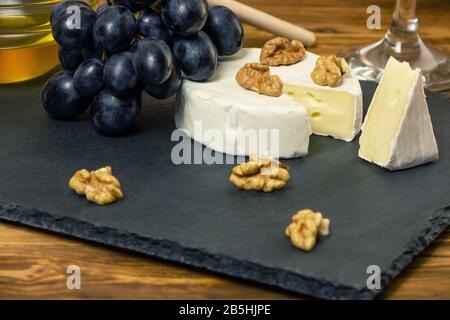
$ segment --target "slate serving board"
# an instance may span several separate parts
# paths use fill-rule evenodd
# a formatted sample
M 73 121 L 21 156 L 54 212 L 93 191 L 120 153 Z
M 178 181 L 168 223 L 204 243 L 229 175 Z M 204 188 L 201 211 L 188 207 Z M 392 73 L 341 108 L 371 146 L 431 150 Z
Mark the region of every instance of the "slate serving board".
M 130 137 L 110 138 L 96 135 L 85 114 L 80 121 L 60 122 L 50 119 L 40 106 L 41 81 L 0 88 L 0 218 L 177 262 L 321 298 L 342 299 L 370 299 L 387 286 L 450 222 L 450 104 L 447 97 L 429 92 L 428 99 L 436 135 L 440 149 L 440 161 L 410 170 L 390 172 L 357 158 L 358 142 L 348 143 L 325 137 L 312 136 L 309 155 L 302 159 L 287 161 L 291 168 L 292 179 L 284 190 L 270 194 L 240 191 L 227 182 L 232 165 L 174 165 L 171 161 L 171 151 L 176 142 L 171 141 L 171 134 L 174 129 L 173 108 L 148 99 L 144 103 L 139 129 Z M 68 180 L 75 171 L 81 168 L 95 169 L 109 164 L 122 182 L 126 198 L 113 205 L 105 207 L 96 206 L 77 196 L 67 186 Z M 331 234 L 319 243 L 315 250 L 306 254 L 294 248 L 282 232 L 293 214 L 304 207 L 322 211 L 331 221 Z M 367 288 L 367 267 L 374 264 L 381 268 L 381 290 Z M 366 109 L 374 91 L 375 83 L 362 82 Z

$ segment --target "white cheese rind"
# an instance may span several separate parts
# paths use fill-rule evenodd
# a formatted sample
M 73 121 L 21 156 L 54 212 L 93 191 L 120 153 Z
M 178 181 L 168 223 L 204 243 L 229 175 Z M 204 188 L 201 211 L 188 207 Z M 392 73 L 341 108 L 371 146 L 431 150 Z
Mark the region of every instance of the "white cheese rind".
M 187 80 L 183 81 L 182 87 L 178 94 L 175 118 L 176 126 L 197 142 L 201 143 L 216 151 L 234 155 L 247 156 L 253 154 L 255 146 L 250 144 L 241 133 L 251 129 L 257 133 L 257 153 L 288 158 L 302 157 L 308 153 L 309 141 L 311 131 L 306 109 L 285 94 L 280 97 L 270 97 L 246 90 L 239 86 L 234 78 L 238 71 L 245 63 L 254 61 L 256 49 L 243 49 L 236 55 L 221 62 L 214 76 L 208 81 L 200 83 Z M 271 142 L 273 141 L 270 129 L 278 129 L 278 147 L 272 148 Z M 227 139 L 216 139 L 214 134 L 206 136 L 210 131 L 215 131 Z M 199 130 L 199 121 L 203 127 Z M 264 149 L 264 140 L 268 145 Z
M 385 78 L 392 67 L 406 64 L 400 63 L 391 57 L 375 93 L 362 128 L 363 133 L 360 138 L 360 144 L 359 157 L 373 163 L 392 171 L 410 168 L 434 161 L 438 160 L 439 157 L 438 146 L 434 135 L 432 123 L 421 78 L 420 70 L 411 71 L 412 82 L 407 93 L 407 102 L 402 115 L 398 124 L 398 128 L 389 145 L 389 156 L 387 160 L 383 161 L 378 161 L 373 159 L 374 157 L 367 152 L 371 148 L 370 139 L 376 139 L 376 136 L 369 139 L 366 136 L 366 128 L 371 120 L 371 113 L 373 108 L 383 108 L 380 105 L 376 106 L 377 96 L 382 94 L 382 86 L 391 84 L 385 82 Z M 401 74 L 397 81 L 402 82 L 407 75 L 407 71 Z M 390 113 L 386 113 L 385 117 L 390 117 Z

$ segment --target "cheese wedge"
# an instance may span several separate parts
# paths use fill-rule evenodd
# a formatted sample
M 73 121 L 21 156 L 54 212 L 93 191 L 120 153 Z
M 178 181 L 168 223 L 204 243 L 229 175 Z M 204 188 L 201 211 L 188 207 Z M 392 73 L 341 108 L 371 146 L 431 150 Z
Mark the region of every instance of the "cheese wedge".
M 397 170 L 409 168 L 430 162 L 438 159 L 438 149 L 424 92 L 420 69 L 412 70 L 407 62 L 401 63 L 391 57 L 388 62 L 380 82 L 377 88 L 364 122 L 360 142 L 359 156 L 368 161 L 390 170 Z

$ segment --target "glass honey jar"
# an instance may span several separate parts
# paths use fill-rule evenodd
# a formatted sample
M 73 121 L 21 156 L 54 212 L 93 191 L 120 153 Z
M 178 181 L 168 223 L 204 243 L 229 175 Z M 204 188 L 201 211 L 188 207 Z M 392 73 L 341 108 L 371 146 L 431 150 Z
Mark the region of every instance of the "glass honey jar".
M 5 83 L 12 83 L 19 82 L 35 78 L 46 73 L 58 65 L 58 46 L 52 37 L 49 19 L 52 9 L 60 0 L 0 0 L 0 84 Z M 92 4 L 100 1 L 84 1 Z

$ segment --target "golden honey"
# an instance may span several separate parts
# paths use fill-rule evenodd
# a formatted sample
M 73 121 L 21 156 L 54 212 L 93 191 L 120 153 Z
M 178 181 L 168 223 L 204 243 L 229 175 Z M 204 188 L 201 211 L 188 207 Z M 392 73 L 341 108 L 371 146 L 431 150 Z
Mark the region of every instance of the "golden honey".
M 52 0 L 43 1 L 37 0 L 4 0 L 0 2 L 0 83 L 9 83 L 18 82 L 34 78 L 43 74 L 55 67 L 58 63 L 57 51 L 57 47 L 51 35 L 51 28 L 49 22 L 49 16 L 54 5 L 60 1 Z
M 25 48 L 0 49 L 0 83 L 11 83 L 25 81 L 39 76 L 47 72 L 53 68 L 58 64 L 57 45 L 53 43 L 47 45 L 24 47 Z
M 59 63 L 58 58 L 58 47 L 51 34 L 51 28 L 49 20 L 52 9 L 60 0 L 0 0 L 0 83 L 11 83 L 25 81 L 40 76 L 52 69 Z M 89 3 L 95 3 L 100 1 L 85 1 Z

